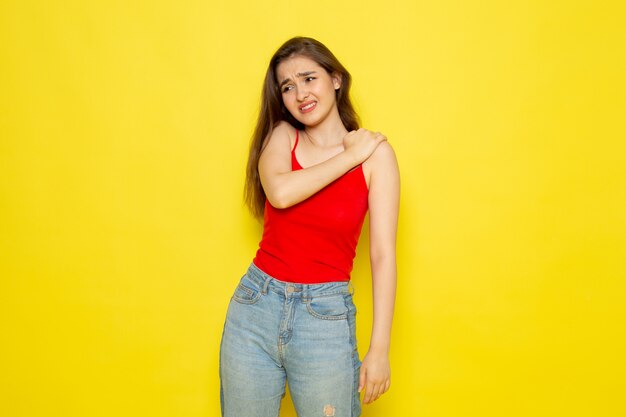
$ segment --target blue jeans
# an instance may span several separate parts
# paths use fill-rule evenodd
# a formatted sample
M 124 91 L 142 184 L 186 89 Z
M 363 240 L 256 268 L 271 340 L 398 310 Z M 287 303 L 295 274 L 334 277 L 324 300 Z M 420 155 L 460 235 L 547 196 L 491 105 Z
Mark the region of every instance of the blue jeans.
M 360 395 L 357 391 L 361 363 L 357 349 L 356 332 L 356 309 L 352 297 L 352 285 L 347 282 L 331 282 L 319 284 L 289 283 L 275 279 L 251 264 L 237 286 L 229 304 L 220 345 L 220 386 L 222 417 L 278 417 L 281 401 L 285 394 L 286 380 L 298 417 L 358 417 L 361 413 Z

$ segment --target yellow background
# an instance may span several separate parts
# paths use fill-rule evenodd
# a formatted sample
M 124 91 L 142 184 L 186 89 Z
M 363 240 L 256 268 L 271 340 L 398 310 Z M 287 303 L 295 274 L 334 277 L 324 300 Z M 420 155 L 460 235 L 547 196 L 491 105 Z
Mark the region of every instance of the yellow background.
M 392 383 L 390 391 L 364 410 L 363 416 L 488 417 L 618 416 L 626 413 L 624 400 L 626 292 L 626 15 L 621 2 L 567 1 L 278 1 L 273 3 L 232 1 L 75 1 L 57 2 L 5 0 L 0 7 L 0 414 L 9 417 L 36 416 L 90 417 L 105 416 L 195 417 L 219 415 L 218 347 L 226 308 L 233 289 L 254 255 L 262 230 L 241 204 L 248 143 L 258 107 L 262 79 L 270 56 L 281 43 L 293 35 L 313 36 L 328 45 L 354 76 L 353 95 L 365 126 L 385 133 L 396 150 L 403 180 L 398 243 L 399 283 L 391 353 Z M 367 352 L 371 320 L 371 292 L 365 227 L 354 270 L 360 354 Z M 284 399 L 281 416 L 295 416 L 289 397 Z

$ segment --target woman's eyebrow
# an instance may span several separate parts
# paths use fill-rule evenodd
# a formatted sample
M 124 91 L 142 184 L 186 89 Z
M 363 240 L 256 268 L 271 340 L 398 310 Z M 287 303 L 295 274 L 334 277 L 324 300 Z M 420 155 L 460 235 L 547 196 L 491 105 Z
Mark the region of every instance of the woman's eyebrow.
M 297 73 L 296 76 L 298 77 L 302 77 L 310 75 L 316 73 L 316 71 L 305 71 L 307 72 Z M 285 84 L 291 79 L 288 78 L 286 79 L 285 79 L 281 82 L 279 87 L 281 87 Z

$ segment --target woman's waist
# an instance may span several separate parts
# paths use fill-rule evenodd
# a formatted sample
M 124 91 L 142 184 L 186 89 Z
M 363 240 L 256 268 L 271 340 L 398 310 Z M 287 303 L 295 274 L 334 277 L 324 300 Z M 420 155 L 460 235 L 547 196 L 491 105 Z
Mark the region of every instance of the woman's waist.
M 305 282 L 287 281 L 274 276 L 264 269 L 260 267 L 253 261 L 250 265 L 247 272 L 247 277 L 260 289 L 265 289 L 265 291 L 273 291 L 281 294 L 292 293 L 292 296 L 300 296 L 305 298 L 309 297 L 336 294 L 338 293 L 351 294 L 353 293 L 352 283 L 348 280 L 339 281 Z
M 285 257 L 259 248 L 252 264 L 269 276 L 280 281 L 292 283 L 315 284 L 333 282 L 346 282 L 350 281 L 350 273 L 352 269 L 352 259 L 333 259 L 329 257 L 323 260 L 304 257 Z

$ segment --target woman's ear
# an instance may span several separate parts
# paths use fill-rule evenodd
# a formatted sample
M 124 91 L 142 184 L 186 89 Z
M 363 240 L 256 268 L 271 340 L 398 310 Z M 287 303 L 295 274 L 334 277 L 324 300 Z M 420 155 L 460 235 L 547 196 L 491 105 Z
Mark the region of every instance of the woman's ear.
M 335 72 L 332 73 L 331 76 L 333 83 L 334 89 L 337 90 L 341 87 L 342 78 L 341 74 L 335 71 Z

